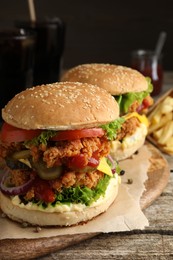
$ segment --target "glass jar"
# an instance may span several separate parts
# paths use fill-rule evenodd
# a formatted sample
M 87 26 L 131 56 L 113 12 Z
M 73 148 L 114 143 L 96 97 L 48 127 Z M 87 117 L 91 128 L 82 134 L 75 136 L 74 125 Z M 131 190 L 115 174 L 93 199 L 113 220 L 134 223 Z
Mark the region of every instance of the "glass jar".
M 151 78 L 153 86 L 153 91 L 151 94 L 152 96 L 156 96 L 161 93 L 163 82 L 163 71 L 162 60 L 162 56 L 156 56 L 154 52 L 149 50 L 135 50 L 137 51 L 133 51 L 131 57 L 131 67 L 137 70 L 143 74 L 144 76 L 148 76 Z

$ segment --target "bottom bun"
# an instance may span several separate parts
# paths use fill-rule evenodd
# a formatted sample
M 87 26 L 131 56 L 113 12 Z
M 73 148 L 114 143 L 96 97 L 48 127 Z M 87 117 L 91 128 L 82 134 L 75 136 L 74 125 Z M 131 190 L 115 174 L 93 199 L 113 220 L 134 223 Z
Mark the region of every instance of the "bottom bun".
M 111 145 L 111 150 L 110 155 L 111 155 L 113 159 L 118 161 L 126 159 L 131 156 L 144 144 L 146 137 L 147 133 L 147 129 L 146 125 L 141 123 L 139 127 L 138 127 L 133 135 L 129 136 L 124 138 L 122 142 L 118 141 L 113 141 Z
M 2 210 L 9 218 L 18 222 L 26 222 L 32 225 L 47 226 L 69 226 L 78 224 L 81 222 L 85 222 L 90 220 L 95 217 L 104 212 L 108 209 L 115 199 L 118 193 L 119 178 L 117 174 L 116 178 L 111 178 L 105 194 L 105 196 L 101 196 L 97 201 L 92 203 L 89 207 L 82 204 L 74 204 L 70 206 L 66 205 L 62 211 L 62 206 L 56 206 L 55 209 L 50 212 L 47 211 L 42 208 L 35 209 L 35 206 L 32 210 L 32 205 L 29 209 L 22 203 L 15 203 L 17 197 L 19 202 L 19 196 L 11 198 L 7 196 L 0 192 L 0 206 Z M 60 210 L 57 208 L 60 207 Z

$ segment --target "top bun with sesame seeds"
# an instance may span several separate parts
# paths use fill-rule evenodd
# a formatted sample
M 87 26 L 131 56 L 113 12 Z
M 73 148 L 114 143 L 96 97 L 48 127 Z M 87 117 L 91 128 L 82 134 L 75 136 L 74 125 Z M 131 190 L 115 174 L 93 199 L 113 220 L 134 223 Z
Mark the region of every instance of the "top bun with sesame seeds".
M 61 76 L 61 81 L 66 81 L 87 83 L 96 85 L 101 88 L 105 89 L 112 95 L 113 95 L 118 102 L 120 109 L 120 115 L 125 114 L 128 112 L 136 111 L 142 113 L 146 113 L 149 107 L 153 104 L 153 99 L 149 96 L 153 89 L 153 87 L 151 83 L 151 79 L 149 77 L 145 77 L 138 71 L 129 67 L 118 65 L 113 64 L 95 63 L 89 64 L 82 64 L 77 66 L 70 69 Z
M 85 64 L 79 65 L 70 69 L 62 76 L 61 81 L 72 81 L 85 82 L 91 84 L 95 84 L 102 88 L 106 89 L 110 93 L 113 95 L 117 95 L 124 94 L 130 92 L 139 92 L 147 90 L 148 86 L 146 79 L 140 72 L 131 68 L 123 66 L 111 64 L 95 63 Z
M 92 127 L 107 123 L 116 119 L 119 115 L 119 109 L 117 104 L 111 95 L 103 89 L 86 83 L 62 82 L 60 83 L 56 83 L 38 86 L 24 90 L 11 99 L 2 110 L 2 117 L 4 121 L 13 126 L 24 129 L 39 129 L 62 130 L 67 130 Z

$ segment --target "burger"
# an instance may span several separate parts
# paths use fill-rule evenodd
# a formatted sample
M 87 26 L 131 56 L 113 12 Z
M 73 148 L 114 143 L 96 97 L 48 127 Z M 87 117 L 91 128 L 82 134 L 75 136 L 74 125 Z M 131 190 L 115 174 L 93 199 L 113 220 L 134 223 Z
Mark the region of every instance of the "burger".
M 1 130 L 1 136 L 0 157 L 5 160 L 4 173 L 0 185 L 0 206 L 3 212 L 11 219 L 18 222 L 25 222 L 31 225 L 48 226 L 69 226 L 86 222 L 106 211 L 116 198 L 120 181 L 120 176 L 123 172 L 116 161 L 114 161 L 110 155 L 111 142 L 109 136 L 112 135 L 111 123 L 119 125 L 119 107 L 111 95 L 105 90 L 93 85 L 85 83 L 62 82 L 38 86 L 22 91 L 11 99 L 2 110 L 2 117 L 4 121 Z
M 153 104 L 153 100 L 150 94 L 153 88 L 149 77 L 145 77 L 138 71 L 128 67 L 118 65 L 110 64 L 95 63 L 91 64 L 85 64 L 79 65 L 70 69 L 62 75 L 61 81 L 72 81 L 94 84 L 108 91 L 115 99 L 119 105 L 120 115 L 124 120 L 124 122 L 115 140 L 112 141 L 111 154 L 115 160 L 122 160 L 127 158 L 134 154 L 144 143 L 147 134 L 148 128 L 148 121 L 145 115 L 147 112 L 149 107 Z

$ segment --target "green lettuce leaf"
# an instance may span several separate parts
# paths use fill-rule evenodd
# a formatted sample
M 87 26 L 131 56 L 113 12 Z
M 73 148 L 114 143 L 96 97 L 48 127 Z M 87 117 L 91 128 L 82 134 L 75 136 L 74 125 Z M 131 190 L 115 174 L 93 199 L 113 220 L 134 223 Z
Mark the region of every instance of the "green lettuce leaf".
M 47 203 L 42 201 L 38 201 L 34 199 L 31 200 L 31 201 L 27 201 L 24 197 L 25 196 L 20 196 L 21 201 L 26 205 L 27 203 L 32 201 L 33 205 L 34 204 L 38 204 L 36 205 L 40 206 L 44 208 L 47 208 L 48 205 L 52 205 L 50 206 L 54 207 L 57 205 L 65 204 L 66 205 L 70 205 L 70 203 L 81 203 L 86 205 L 87 206 L 91 205 L 91 203 L 97 200 L 100 196 L 104 196 L 108 185 L 110 180 L 112 177 L 105 175 L 98 183 L 95 189 L 91 189 L 85 186 L 83 187 L 79 187 L 81 186 L 65 188 L 62 191 L 62 192 L 56 194 L 56 198 L 54 202 L 52 203 Z
M 146 79 L 148 83 L 148 89 L 146 91 L 138 92 L 132 92 L 124 94 L 119 96 L 115 96 L 115 98 L 119 105 L 120 109 L 120 113 L 123 114 L 128 112 L 129 108 L 134 102 L 136 100 L 141 104 L 144 98 L 148 96 L 153 90 L 153 86 L 151 82 L 151 78 L 147 77 L 146 78 Z
M 122 169 L 121 169 L 119 164 L 118 161 L 114 160 L 115 167 L 115 171 L 119 176 L 121 173 Z M 108 157 L 107 159 L 106 157 L 106 160 L 111 169 L 112 169 L 113 165 L 113 164 Z
M 29 146 L 33 145 L 38 146 L 39 144 L 43 144 L 47 145 L 48 140 L 57 134 L 57 131 L 49 130 L 44 130 L 39 136 L 35 137 L 31 140 L 27 141 L 24 143 L 26 147 Z
M 39 144 L 43 144 L 47 145 L 47 141 L 48 142 L 50 138 L 54 137 L 57 133 L 57 131 L 51 130 L 43 130 L 40 135 L 39 135 L 31 140 L 23 142 L 25 143 L 23 144 L 27 147 L 34 145 L 34 146 L 38 146 Z M 103 129 L 107 132 L 108 139 L 112 140 L 112 139 L 116 137 L 116 133 L 117 131 L 121 126 L 124 121 L 124 119 L 120 118 L 116 120 L 108 124 L 107 124 L 100 126 Z
M 122 118 L 119 118 L 108 124 L 102 125 L 101 128 L 106 131 L 107 136 L 109 140 L 113 140 L 116 139 L 117 133 L 117 132 L 121 127 L 125 120 L 125 119 L 121 117 Z
M 84 204 L 88 206 L 92 204 L 91 203 L 95 201 L 102 195 L 104 196 L 105 193 L 111 177 L 107 175 L 105 175 L 103 179 L 100 180 L 95 189 L 91 189 L 87 187 L 82 187 L 78 186 L 76 187 L 64 188 L 62 192 L 56 195 L 56 202 L 52 203 L 55 205 L 60 202 L 61 203 L 80 203 Z

